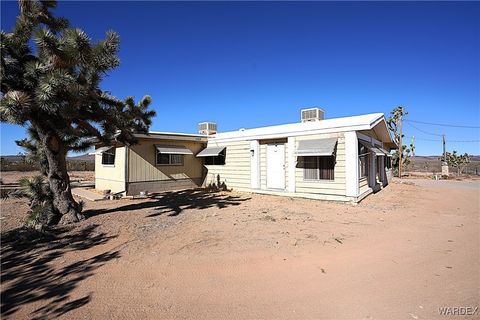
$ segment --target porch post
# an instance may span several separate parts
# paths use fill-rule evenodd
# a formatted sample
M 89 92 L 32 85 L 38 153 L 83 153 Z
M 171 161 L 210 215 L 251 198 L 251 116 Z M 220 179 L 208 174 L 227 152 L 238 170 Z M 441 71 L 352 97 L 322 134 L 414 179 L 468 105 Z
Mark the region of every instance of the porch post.
M 381 156 L 380 159 L 380 181 L 382 186 L 386 185 L 385 184 L 386 177 L 385 176 L 385 160 L 386 156 Z
M 376 184 L 376 157 L 377 157 L 374 152 L 370 152 L 369 156 L 370 160 L 370 170 L 369 174 L 370 182 L 370 186 L 373 188 L 375 188 Z
M 295 171 L 297 159 L 295 155 L 295 137 L 288 137 L 287 146 L 288 144 L 288 184 L 287 188 L 288 192 L 294 193 L 296 190 L 296 182 Z
M 251 163 L 250 164 L 251 184 L 251 188 L 254 189 L 259 189 L 260 187 L 260 163 L 259 159 L 260 159 L 259 151 L 260 153 L 259 142 L 258 140 L 253 140 L 251 141 L 250 142 L 250 159 Z
M 350 131 L 344 133 L 345 139 L 345 166 L 346 188 L 346 197 L 357 197 L 359 194 L 359 170 L 358 147 L 358 142 L 357 135 L 355 131 Z

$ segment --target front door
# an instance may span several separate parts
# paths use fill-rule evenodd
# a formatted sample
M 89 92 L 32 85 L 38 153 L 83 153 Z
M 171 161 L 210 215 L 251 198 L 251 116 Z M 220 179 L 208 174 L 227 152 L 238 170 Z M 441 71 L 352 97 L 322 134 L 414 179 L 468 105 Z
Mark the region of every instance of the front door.
M 271 145 L 267 145 L 267 188 L 272 189 L 285 189 L 285 148 L 284 144 L 273 144 Z

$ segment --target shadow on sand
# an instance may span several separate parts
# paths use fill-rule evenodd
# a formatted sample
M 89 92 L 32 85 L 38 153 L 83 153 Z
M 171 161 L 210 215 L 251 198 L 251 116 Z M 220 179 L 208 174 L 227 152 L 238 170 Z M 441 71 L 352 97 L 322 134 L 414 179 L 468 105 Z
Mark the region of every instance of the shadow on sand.
M 92 225 L 78 231 L 65 228 L 52 229 L 46 234 L 20 228 L 2 234 L 1 258 L 1 281 L 2 285 L 1 300 L 1 312 L 2 318 L 15 317 L 14 313 L 24 305 L 33 302 L 44 301 L 44 306 L 34 311 L 28 318 L 35 319 L 51 319 L 88 304 L 91 298 L 90 294 L 73 301 L 67 302 L 71 293 L 81 281 L 93 275 L 95 270 L 107 262 L 120 256 L 118 251 L 105 252 L 91 258 L 64 265 L 63 255 L 71 251 L 86 250 L 105 243 L 114 237 L 96 232 L 97 225 Z
M 167 192 L 155 196 L 140 203 L 135 203 L 113 208 L 97 210 L 88 210 L 84 212 L 86 217 L 91 217 L 97 215 L 125 211 L 144 209 L 152 208 L 156 211 L 146 216 L 153 217 L 168 214 L 168 216 L 177 216 L 187 209 L 203 209 L 215 207 L 221 209 L 230 206 L 236 206 L 251 199 L 238 196 L 229 195 L 225 193 L 210 191 L 203 189 L 196 190 L 187 190 Z

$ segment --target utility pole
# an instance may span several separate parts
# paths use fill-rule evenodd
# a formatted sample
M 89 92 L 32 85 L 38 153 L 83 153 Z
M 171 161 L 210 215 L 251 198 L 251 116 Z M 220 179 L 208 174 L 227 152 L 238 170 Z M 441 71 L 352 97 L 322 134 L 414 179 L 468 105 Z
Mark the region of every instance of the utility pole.
M 399 125 L 399 158 L 398 173 L 400 180 L 402 176 L 402 166 L 403 146 L 402 138 L 403 134 L 402 130 L 403 110 L 403 105 L 400 110 Z
M 412 136 L 411 141 L 411 145 L 415 146 L 413 145 L 415 145 L 414 142 L 415 138 L 416 137 Z M 415 156 L 414 149 L 413 147 L 411 151 L 412 151 L 412 156 Z
M 446 154 L 446 147 L 445 134 L 442 134 L 443 152 L 442 172 L 442 176 L 447 176 L 449 175 L 449 171 Z
M 444 162 L 445 164 L 447 160 L 446 159 L 446 149 L 445 134 L 442 134 L 443 150 L 443 156 Z

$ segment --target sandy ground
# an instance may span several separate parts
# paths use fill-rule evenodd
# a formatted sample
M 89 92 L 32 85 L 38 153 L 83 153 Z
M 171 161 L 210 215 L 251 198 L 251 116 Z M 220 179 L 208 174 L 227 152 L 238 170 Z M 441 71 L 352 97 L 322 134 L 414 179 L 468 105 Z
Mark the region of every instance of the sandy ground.
M 25 201 L 9 200 L 2 203 L 2 319 L 56 318 L 75 319 L 166 319 L 439 319 L 458 318 L 439 315 L 439 307 L 480 307 L 480 185 L 477 181 L 465 188 L 463 182 L 447 181 L 409 180 L 405 183 L 392 183 L 383 191 L 370 196 L 357 206 L 346 204 L 242 193 L 209 193 L 189 191 L 170 193 L 159 199 L 106 201 L 86 204 L 87 219 L 70 230 L 60 230 L 50 239 L 29 243 L 19 242 L 17 228 L 21 222 L 26 206 Z M 479 310 L 476 315 L 460 317 L 464 319 L 479 318 Z
M 32 177 L 41 173 L 34 171 L 0 171 L 0 176 L 2 183 L 7 184 L 17 183 L 20 178 L 27 177 Z M 70 171 L 69 174 L 71 181 L 94 181 L 94 171 Z

